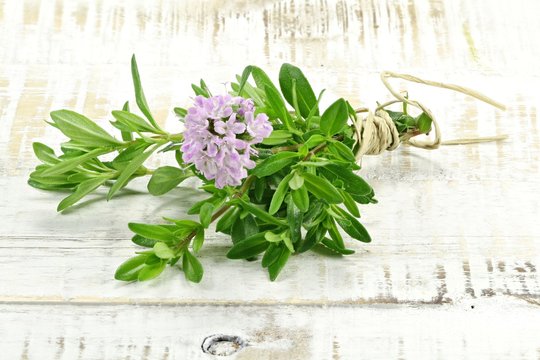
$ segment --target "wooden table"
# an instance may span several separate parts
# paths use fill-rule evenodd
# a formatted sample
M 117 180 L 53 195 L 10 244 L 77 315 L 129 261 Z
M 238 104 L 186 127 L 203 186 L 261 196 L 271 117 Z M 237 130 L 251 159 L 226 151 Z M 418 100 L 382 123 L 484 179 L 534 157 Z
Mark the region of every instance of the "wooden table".
M 238 336 L 249 344 L 230 358 L 243 359 L 466 359 L 540 359 L 540 284 L 537 269 L 540 264 L 540 135 L 537 112 L 540 96 L 539 9 L 537 1 L 322 0 L 252 1 L 184 1 L 0 0 L 0 358 L 8 359 L 212 359 L 200 349 L 205 337 L 215 334 Z M 274 284 L 256 262 L 228 261 L 224 256 L 230 240 L 221 235 L 211 235 L 199 257 L 207 270 L 201 284 L 186 283 L 180 271 L 171 268 L 155 282 L 124 284 L 112 279 L 115 268 L 136 250 L 126 224 L 130 221 L 160 222 L 161 216 L 180 216 L 201 196 L 191 183 L 162 197 L 145 195 L 145 179 L 133 183 L 125 193 L 107 204 L 103 191 L 63 215 L 54 211 L 63 194 L 43 192 L 26 186 L 27 176 L 36 164 L 31 145 L 34 140 L 56 145 L 64 138 L 44 122 L 52 109 L 67 108 L 79 111 L 107 126 L 111 111 L 133 98 L 128 59 L 136 52 L 148 101 L 160 123 L 172 131 L 181 129 L 171 110 L 174 105 L 189 105 L 190 84 L 202 77 L 218 91 L 248 64 L 263 66 L 275 79 L 281 62 L 292 62 L 302 67 L 317 91 L 326 86 L 326 101 L 343 95 L 359 107 L 390 99 L 379 79 L 381 70 L 392 70 L 473 87 L 509 105 L 506 113 L 448 91 L 394 82 L 427 105 L 439 116 L 444 138 L 509 134 L 508 141 L 442 148 L 428 151 L 404 146 L 393 152 L 365 158 L 361 173 L 374 187 L 380 204 L 362 207 L 362 218 L 375 240 L 370 245 L 348 241 L 357 254 L 343 259 L 310 254 L 294 258 Z

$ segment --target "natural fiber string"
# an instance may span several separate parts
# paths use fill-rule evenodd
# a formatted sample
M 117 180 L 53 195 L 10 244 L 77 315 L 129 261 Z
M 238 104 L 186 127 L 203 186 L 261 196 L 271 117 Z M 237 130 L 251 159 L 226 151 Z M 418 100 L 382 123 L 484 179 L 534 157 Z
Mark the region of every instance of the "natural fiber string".
M 431 111 L 421 103 L 407 98 L 395 90 L 389 83 L 389 78 L 397 78 L 416 83 L 448 89 L 468 95 L 503 110 L 507 109 L 504 105 L 474 90 L 457 85 L 426 80 L 410 75 L 384 71 L 381 75 L 381 80 L 388 90 L 396 99 L 380 105 L 375 109 L 375 113 L 365 108 L 356 109 L 356 113 L 368 112 L 367 118 L 362 119 L 357 116 L 355 123 L 355 133 L 358 146 L 356 153 L 356 158 L 359 162 L 363 155 L 376 155 L 386 150 L 390 151 L 395 149 L 403 142 L 424 149 L 436 149 L 441 145 L 457 145 L 488 142 L 506 139 L 507 135 L 501 135 L 485 137 L 456 139 L 444 142 L 441 141 L 441 132 L 437 120 Z M 428 115 L 432 120 L 434 138 L 422 141 L 412 138 L 415 134 L 406 134 L 400 137 L 399 133 L 394 123 L 384 108 L 395 103 L 405 103 L 419 109 Z

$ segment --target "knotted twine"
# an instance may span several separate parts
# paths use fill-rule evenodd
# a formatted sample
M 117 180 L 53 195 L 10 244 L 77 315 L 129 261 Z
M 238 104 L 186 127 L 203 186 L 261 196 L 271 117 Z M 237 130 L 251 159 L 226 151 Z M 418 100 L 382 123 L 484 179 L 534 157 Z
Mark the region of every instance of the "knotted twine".
M 391 151 L 395 149 L 403 142 L 412 146 L 425 149 L 437 149 L 441 145 L 456 145 L 496 141 L 506 139 L 507 135 L 499 135 L 488 137 L 469 138 L 457 139 L 445 142 L 441 142 L 441 132 L 436 118 L 428 108 L 418 101 L 409 99 L 394 89 L 389 82 L 389 78 L 397 78 L 412 82 L 451 90 L 465 94 L 487 103 L 502 110 L 507 109 L 504 105 L 474 90 L 457 85 L 426 80 L 410 75 L 384 71 L 381 75 L 381 80 L 395 99 L 380 105 L 374 111 L 364 108 L 357 109 L 356 113 L 368 112 L 366 117 L 355 116 L 354 128 L 356 144 L 359 144 L 356 153 L 356 159 L 359 163 L 363 155 L 376 155 L 386 150 Z M 433 137 L 423 140 L 413 139 L 417 134 L 405 134 L 400 136 L 395 124 L 384 108 L 395 103 L 405 103 L 422 111 L 432 119 Z

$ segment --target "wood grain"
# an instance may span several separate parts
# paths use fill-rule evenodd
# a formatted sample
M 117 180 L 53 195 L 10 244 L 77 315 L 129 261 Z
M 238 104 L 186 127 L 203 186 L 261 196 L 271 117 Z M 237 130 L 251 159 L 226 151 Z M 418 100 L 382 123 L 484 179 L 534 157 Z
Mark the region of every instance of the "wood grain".
M 240 359 L 325 359 L 454 358 L 525 359 L 538 357 L 537 335 L 540 330 L 540 313 L 534 305 L 500 298 L 483 300 L 474 306 L 466 303 L 450 306 L 404 306 L 386 305 L 355 307 L 347 306 L 255 306 L 247 304 L 243 306 L 153 306 L 139 307 L 120 305 L 63 305 L 59 306 L 41 305 L 0 305 L 0 320 L 4 323 L 16 321 L 32 323 L 33 327 L 18 327 L 3 335 L 4 350 L 21 359 L 43 358 L 50 359 L 202 359 L 216 358 L 200 351 L 205 336 L 224 333 L 241 337 L 249 344 L 231 358 Z
M 540 47 L 533 37 L 540 29 L 537 17 L 539 6 L 535 1 L 502 1 L 372 0 L 182 1 L 0 0 L 0 268 L 0 350 L 8 359 L 181 359 L 210 358 L 199 347 L 206 336 L 218 333 L 242 336 L 251 344 L 232 357 L 240 359 L 483 358 L 540 359 L 539 323 L 540 283 L 537 270 L 540 265 L 540 134 L 537 111 L 540 101 Z M 111 279 L 116 266 L 137 249 L 130 242 L 127 221 L 160 221 L 161 216 L 183 217 L 185 209 L 200 198 L 193 181 L 158 199 L 145 193 L 145 180 L 134 182 L 121 196 L 107 204 L 101 191 L 65 214 L 55 214 L 56 203 L 65 195 L 37 191 L 24 184 L 36 162 L 30 146 L 34 140 L 56 146 L 64 137 L 44 122 L 52 109 L 69 108 L 86 114 L 110 130 L 110 112 L 133 98 L 128 62 L 133 52 L 137 55 L 147 98 L 157 120 L 172 132 L 182 129 L 170 109 L 190 103 L 190 84 L 202 77 L 218 92 L 248 63 L 264 67 L 275 77 L 282 61 L 302 66 L 317 91 L 326 86 L 325 105 L 341 95 L 357 106 L 372 106 L 389 98 L 377 75 L 386 69 L 472 87 L 508 104 L 504 113 L 458 94 L 396 82 L 397 86 L 429 106 L 440 120 L 444 138 L 509 134 L 507 141 L 489 144 L 446 147 L 433 151 L 403 147 L 391 153 L 364 158 L 361 173 L 374 187 L 380 204 L 362 207 L 362 220 L 375 238 L 369 245 L 347 240 L 358 253 L 346 259 L 313 254 L 295 257 L 277 282 L 271 284 L 257 263 L 225 260 L 229 239 L 211 234 L 199 258 L 207 271 L 200 285 L 186 283 L 180 271 L 171 268 L 156 282 L 136 284 L 122 284 Z M 171 162 L 170 158 L 154 159 L 151 166 Z

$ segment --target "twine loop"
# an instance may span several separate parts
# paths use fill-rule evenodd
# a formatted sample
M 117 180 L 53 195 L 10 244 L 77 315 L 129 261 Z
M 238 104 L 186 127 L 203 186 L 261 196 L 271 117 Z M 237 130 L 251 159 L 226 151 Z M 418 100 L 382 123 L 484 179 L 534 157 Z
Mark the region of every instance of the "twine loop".
M 365 155 L 377 155 L 386 150 L 391 151 L 397 148 L 403 142 L 412 146 L 425 149 L 437 149 L 441 145 L 457 145 L 488 142 L 506 139 L 507 135 L 499 135 L 488 137 L 466 138 L 442 142 L 440 128 L 434 115 L 428 108 L 418 101 L 409 99 L 393 88 L 388 80 L 392 78 L 398 78 L 408 81 L 441 88 L 449 89 L 470 96 L 503 110 L 507 109 L 504 105 L 474 90 L 457 85 L 426 80 L 410 75 L 384 71 L 381 75 L 381 80 L 395 99 L 380 105 L 373 112 L 365 107 L 357 109 L 354 123 L 355 137 L 357 148 L 355 156 L 358 162 Z M 421 133 L 406 133 L 400 136 L 394 122 L 384 108 L 396 103 L 405 103 L 422 111 L 432 119 L 432 136 L 422 140 L 413 138 Z M 367 112 L 367 116 L 363 118 L 357 114 Z

